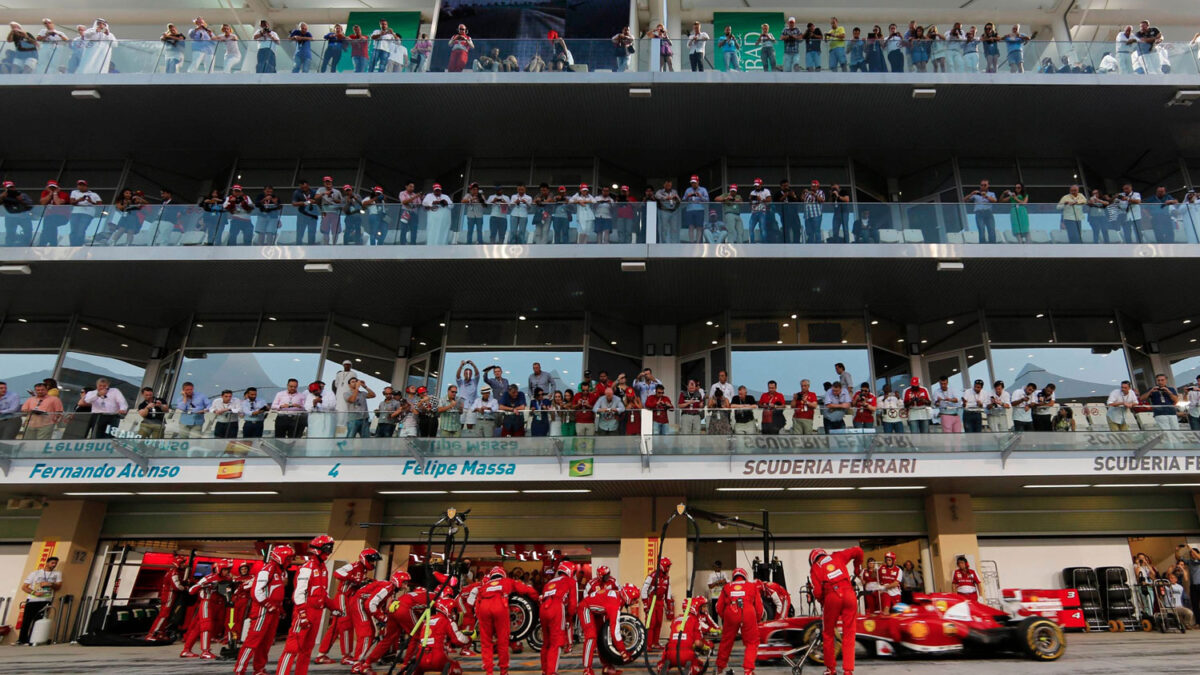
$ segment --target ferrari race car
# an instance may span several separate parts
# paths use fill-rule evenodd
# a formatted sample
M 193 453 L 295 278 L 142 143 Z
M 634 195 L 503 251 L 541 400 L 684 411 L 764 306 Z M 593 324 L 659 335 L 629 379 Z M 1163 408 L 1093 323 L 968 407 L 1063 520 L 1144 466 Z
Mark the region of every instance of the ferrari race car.
M 1054 661 L 1062 656 L 1067 648 L 1063 630 L 1056 622 L 1017 608 L 1010 613 L 952 594 L 915 594 L 912 605 L 897 605 L 889 613 L 874 613 L 856 618 L 856 641 L 860 654 L 878 656 L 968 654 L 989 656 L 1002 653 L 1018 654 L 1040 661 Z M 769 621 L 760 625 L 759 661 L 771 661 L 808 652 L 808 659 L 815 664 L 823 664 L 823 650 L 819 644 L 808 650 L 814 640 L 820 640 L 821 617 L 795 617 Z M 838 650 L 843 648 L 839 629 Z

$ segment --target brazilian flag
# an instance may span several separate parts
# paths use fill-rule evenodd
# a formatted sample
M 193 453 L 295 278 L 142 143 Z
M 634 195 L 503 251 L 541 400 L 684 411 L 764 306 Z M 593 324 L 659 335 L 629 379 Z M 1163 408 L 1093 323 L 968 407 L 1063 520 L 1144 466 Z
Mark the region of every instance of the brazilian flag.
M 586 458 L 584 459 L 576 459 L 572 461 L 569 470 L 569 477 L 587 477 L 593 475 L 593 458 Z

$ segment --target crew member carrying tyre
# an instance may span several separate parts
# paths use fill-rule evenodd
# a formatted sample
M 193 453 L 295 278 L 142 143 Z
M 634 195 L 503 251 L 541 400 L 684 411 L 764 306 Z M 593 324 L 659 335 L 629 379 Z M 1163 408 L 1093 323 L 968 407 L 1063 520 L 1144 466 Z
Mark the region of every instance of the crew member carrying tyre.
M 654 651 L 661 649 L 661 631 L 664 613 L 669 624 L 674 618 L 674 610 L 670 579 L 670 568 L 672 563 L 668 557 L 662 557 L 656 570 L 646 577 L 641 592 L 641 596 L 647 619 L 648 649 Z
M 903 571 L 896 563 L 896 556 L 894 552 L 886 552 L 884 559 L 884 565 L 877 570 L 878 581 L 882 590 L 879 597 L 879 611 L 883 613 L 890 613 L 892 607 L 901 601 L 902 588 L 901 587 L 904 576 Z
M 217 631 L 219 619 L 223 615 L 221 597 L 218 591 L 218 584 L 229 580 L 234 561 L 228 559 L 221 559 L 214 564 L 213 571 L 189 588 L 189 593 L 199 597 L 194 618 L 186 634 L 183 649 L 180 654 L 181 658 L 199 658 L 207 660 L 217 659 L 210 651 L 211 639 Z M 202 650 L 199 655 L 191 651 L 199 638 Z
M 449 656 L 457 649 L 470 644 L 470 639 L 460 631 L 454 619 L 454 614 L 457 607 L 451 598 L 443 598 L 436 601 L 433 611 L 418 632 L 420 648 L 420 658 L 415 669 L 417 673 L 433 672 L 448 675 L 462 675 L 462 668 L 460 663 Z
M 248 667 L 255 675 L 264 674 L 270 650 L 274 643 L 281 614 L 287 581 L 286 568 L 296 553 L 291 546 L 280 545 L 273 548 L 266 563 L 254 577 L 251 599 L 250 623 L 235 666 L 234 675 L 246 675 Z
M 640 593 L 635 586 L 628 584 L 618 590 L 614 589 L 600 590 L 584 598 L 577 609 L 584 640 L 583 655 L 583 675 L 594 675 L 592 664 L 597 651 L 597 643 L 602 638 L 597 627 L 601 622 L 605 623 L 605 629 L 610 632 L 613 647 L 623 663 L 631 660 L 620 632 L 619 617 L 622 606 L 633 606 L 639 601 Z M 601 654 L 602 671 L 604 675 L 620 675 L 622 671 L 616 668 L 616 664 L 606 662 L 605 657 Z
M 956 568 L 953 574 L 952 584 L 956 593 L 961 597 L 971 600 L 978 600 L 981 581 L 975 571 L 970 568 L 968 559 L 964 556 L 958 556 L 956 560 Z
M 350 652 L 354 631 L 354 626 L 350 610 L 350 600 L 354 595 L 370 578 L 381 556 L 376 549 L 367 547 L 361 551 L 357 561 L 345 564 L 334 571 L 334 578 L 340 584 L 334 599 L 337 607 L 342 610 L 342 616 L 331 616 L 329 624 L 321 642 L 314 664 L 333 664 L 338 662 L 328 657 L 336 636 L 338 640 L 342 656 L 340 663 L 344 665 L 354 664 L 359 654 Z
M 577 611 L 577 584 L 575 580 L 575 565 L 568 561 L 563 561 L 558 566 L 554 577 L 544 584 L 539 607 L 539 619 L 542 632 L 541 665 L 543 675 L 557 675 L 560 653 L 570 646 L 571 627 Z
M 514 593 L 518 593 L 538 602 L 538 593 L 534 588 L 522 582 L 509 578 L 502 567 L 496 565 L 489 572 L 486 580 L 472 594 L 475 600 L 471 603 L 475 608 L 481 644 L 481 653 L 484 671 L 488 675 L 493 675 L 494 670 L 493 653 L 494 649 L 499 651 L 500 675 L 509 675 L 510 642 L 509 638 L 511 623 L 509 611 L 509 597 Z
M 372 674 L 371 666 L 380 660 L 399 643 L 400 639 L 411 634 L 419 618 L 434 599 L 432 595 L 426 588 L 419 588 L 402 595 L 390 604 L 386 617 L 384 631 L 380 639 L 369 652 L 363 661 L 356 665 L 359 673 Z M 416 651 L 418 639 L 409 640 L 404 660 L 408 660 Z
M 744 568 L 736 568 L 732 575 L 732 581 L 724 586 L 716 606 L 717 613 L 721 618 L 722 630 L 716 665 L 718 671 L 724 671 L 728 675 L 732 674 L 732 669 L 726 670 L 739 629 L 745 651 L 743 662 L 744 675 L 752 675 L 755 669 L 758 645 L 758 622 L 763 613 L 762 592 L 757 581 L 753 580 Z
M 665 673 L 668 668 L 687 669 L 688 675 L 699 675 L 704 668 L 704 655 L 713 645 L 703 636 L 715 627 L 705 610 L 707 600 L 702 596 L 695 596 L 690 602 L 683 615 L 675 619 L 670 626 L 667 643 L 658 666 L 658 673 Z
M 309 542 L 308 558 L 298 571 L 295 580 L 292 600 L 294 605 L 292 624 L 287 635 L 284 651 L 277 666 L 276 675 L 307 675 L 323 611 L 328 608 L 338 616 L 344 612 L 328 597 L 328 574 L 325 561 L 333 552 L 335 540 L 327 535 L 319 535 Z
M 166 631 L 176 600 L 188 587 L 185 582 L 186 576 L 187 557 L 178 554 L 173 561 L 173 567 L 164 574 L 159 589 L 159 610 L 145 639 L 149 641 L 167 639 Z
M 854 651 L 856 628 L 857 597 L 852 579 L 861 574 L 863 563 L 863 550 L 857 546 L 829 554 L 823 549 L 814 549 L 809 555 L 810 575 L 814 595 L 823 607 L 822 633 L 824 662 L 826 666 L 826 675 L 836 675 L 837 669 L 835 658 L 837 625 L 840 619 L 842 625 L 843 655 L 843 675 L 852 675 L 854 668 Z M 853 561 L 853 577 L 847 567 Z
M 366 672 L 362 664 L 365 660 L 378 636 L 375 622 L 384 622 L 387 608 L 394 593 L 404 590 L 410 579 L 408 573 L 402 570 L 396 570 L 388 580 L 371 581 L 362 586 L 349 600 L 348 612 L 352 618 L 355 636 L 354 665 L 351 672 L 357 674 Z

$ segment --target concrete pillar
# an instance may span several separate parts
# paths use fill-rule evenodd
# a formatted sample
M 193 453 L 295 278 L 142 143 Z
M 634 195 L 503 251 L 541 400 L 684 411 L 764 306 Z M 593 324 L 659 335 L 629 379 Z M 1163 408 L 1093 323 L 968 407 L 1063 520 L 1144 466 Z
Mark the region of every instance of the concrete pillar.
M 932 564 L 928 576 L 937 591 L 949 593 L 952 589 L 951 584 L 956 556 L 965 555 L 972 561 L 972 567 L 977 567 L 979 559 L 979 548 L 970 494 L 960 493 L 956 494 L 934 494 L 926 498 L 926 515 Z
M 380 527 L 359 528 L 359 522 L 380 522 L 383 516 L 383 501 L 371 499 L 335 499 L 331 506 L 329 523 L 326 532 L 336 540 L 336 546 L 330 559 L 335 566 L 357 560 L 362 549 L 367 547 L 378 548 L 380 537 Z M 383 575 L 386 570 L 377 569 L 377 575 Z
M 70 595 L 75 597 L 71 615 L 61 619 L 65 625 L 73 625 L 93 562 L 106 511 L 106 504 L 102 502 L 74 500 L 70 501 L 53 501 L 42 511 L 21 577 L 21 583 L 31 573 L 43 566 L 45 559 L 52 556 L 60 558 L 57 570 L 62 573 L 62 586 L 55 596 L 56 607 L 59 598 Z M 11 615 L 15 628 L 16 603 L 26 600 L 26 595 L 18 590 Z M 14 630 L 5 639 L 6 645 L 15 642 L 18 632 Z
M 652 571 L 657 552 L 657 537 L 661 534 L 662 525 L 675 511 L 676 505 L 684 501 L 683 497 L 633 497 L 622 499 L 621 536 L 617 575 L 619 584 L 633 584 L 640 589 L 648 574 Z M 676 612 L 680 609 L 688 584 L 686 577 L 687 557 L 686 521 L 682 518 L 677 518 L 670 527 L 662 547 L 662 555 L 672 560 L 670 579 Z M 664 632 L 669 628 L 665 620 L 662 628 Z

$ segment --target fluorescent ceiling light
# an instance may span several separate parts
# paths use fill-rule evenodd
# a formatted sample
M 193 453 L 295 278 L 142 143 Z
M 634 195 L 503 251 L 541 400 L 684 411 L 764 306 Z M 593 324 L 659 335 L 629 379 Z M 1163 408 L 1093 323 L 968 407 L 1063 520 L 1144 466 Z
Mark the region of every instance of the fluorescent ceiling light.
M 212 495 L 278 495 L 278 491 L 211 491 L 207 494 Z
M 366 88 L 347 88 L 345 91 L 345 95 L 350 98 L 370 98 L 371 94 L 370 90 Z
M 925 489 L 926 486 L 920 485 L 906 485 L 896 486 L 889 485 L 885 486 L 862 486 L 857 489 L 862 490 L 920 490 Z
M 71 91 L 71 96 L 78 100 L 99 100 L 101 96 L 99 91 L 94 89 L 77 89 Z
M 946 271 L 964 271 L 964 264 L 959 261 L 939 261 L 937 264 L 937 271 L 941 272 Z
M 529 494 L 548 494 L 571 493 L 590 493 L 591 489 L 539 489 L 535 490 L 523 490 L 522 492 Z
M 201 491 L 160 492 L 156 491 L 154 492 L 137 492 L 136 494 L 140 496 L 200 496 L 205 495 L 208 493 Z
M 1089 484 L 1027 484 L 1022 486 L 1023 488 L 1032 489 L 1043 489 L 1066 488 L 1086 488 L 1092 486 Z
M 1164 487 L 1200 487 L 1200 483 L 1163 483 L 1159 486 Z
M 27 265 L 0 265 L 0 274 L 7 275 L 31 275 L 31 268 Z
M 1118 488 L 1133 488 L 1154 487 L 1158 487 L 1159 483 L 1130 483 L 1128 484 L 1095 484 L 1091 487 L 1100 488 L 1107 488 L 1111 487 Z
M 789 491 L 848 491 L 856 489 L 851 486 L 846 486 L 844 487 L 792 487 L 786 489 Z
M 329 263 L 309 263 L 304 265 L 304 271 L 310 273 L 333 273 L 333 266 Z
M 936 96 L 937 90 L 933 88 L 914 88 L 912 91 L 912 98 L 918 100 L 927 100 L 932 99 Z
M 132 496 L 133 492 L 65 492 L 64 495 L 69 496 Z
M 421 495 L 442 494 L 446 494 L 446 490 L 417 490 L 409 491 L 400 490 L 396 491 L 378 491 L 378 494 L 385 495 Z
M 717 491 L 728 492 L 736 492 L 745 491 L 749 492 L 756 491 L 782 491 L 786 489 L 783 487 L 721 487 L 716 489 Z
M 519 490 L 452 490 L 452 494 L 517 494 Z

